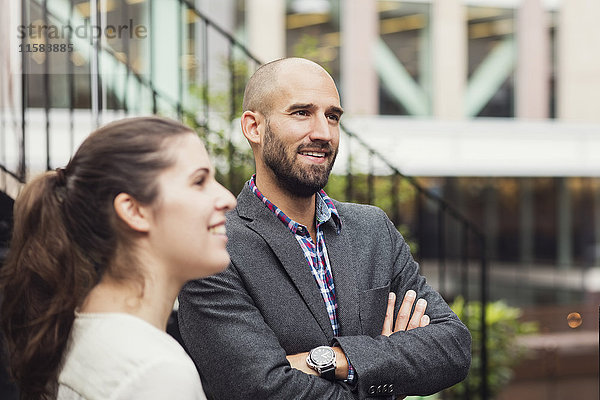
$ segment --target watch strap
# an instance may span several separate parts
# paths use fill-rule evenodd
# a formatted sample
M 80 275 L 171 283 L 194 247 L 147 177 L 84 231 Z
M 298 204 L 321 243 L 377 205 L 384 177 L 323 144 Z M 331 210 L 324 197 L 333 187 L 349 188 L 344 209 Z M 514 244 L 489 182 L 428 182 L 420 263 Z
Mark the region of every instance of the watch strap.
M 335 381 L 335 365 L 330 365 L 330 366 L 323 368 L 318 371 L 321 377 L 332 382 Z

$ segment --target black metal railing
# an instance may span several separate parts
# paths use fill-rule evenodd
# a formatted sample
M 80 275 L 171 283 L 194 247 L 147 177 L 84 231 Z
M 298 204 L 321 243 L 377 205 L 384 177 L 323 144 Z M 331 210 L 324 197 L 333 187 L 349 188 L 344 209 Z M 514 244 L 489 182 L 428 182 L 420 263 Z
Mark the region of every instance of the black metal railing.
M 29 114 L 35 108 L 30 97 L 32 79 L 45 88 L 41 125 L 44 130 L 46 169 L 55 168 L 51 138 L 53 124 L 51 116 L 53 110 L 68 114 L 70 152 L 74 149 L 76 132 L 81 129 L 76 114 L 78 109 L 89 110 L 90 116 L 96 123 L 102 121 L 103 113 L 120 111 L 126 114 L 158 113 L 176 117 L 194 127 L 205 138 L 210 151 L 215 157 L 220 179 L 234 194 L 240 190 L 252 165 L 249 150 L 242 150 L 234 144 L 232 122 L 239 115 L 244 87 L 250 73 L 261 64 L 236 38 L 199 10 L 189 0 L 172 0 L 179 9 L 182 26 L 188 23 L 182 18 L 193 18 L 194 27 L 189 38 L 181 31 L 176 35 L 181 57 L 187 39 L 192 39 L 199 49 L 193 60 L 200 62 L 197 77 L 186 83 L 182 66 L 178 64 L 177 93 L 176 99 L 157 88 L 152 62 L 146 74 L 136 70 L 128 55 L 124 61 L 114 49 L 96 41 L 87 42 L 93 56 L 89 61 L 89 100 L 78 106 L 74 69 L 71 63 L 65 77 L 64 94 L 67 98 L 66 106 L 59 107 L 52 104 L 51 90 L 56 95 L 49 72 L 51 59 L 47 59 L 42 73 L 36 77 L 28 73 L 29 55 L 22 54 L 20 137 L 18 144 L 19 160 L 15 168 L 0 164 L 0 169 L 22 182 L 26 180 L 31 168 L 27 163 L 27 142 L 33 134 Z M 358 135 L 342 126 L 343 139 L 348 149 L 347 171 L 344 175 L 332 176 L 331 185 L 337 182 L 339 190 L 332 189 L 334 197 L 347 201 L 363 202 L 382 206 L 397 227 L 408 226 L 404 236 L 417 247 L 415 257 L 420 263 L 423 272 L 449 302 L 457 296 L 487 304 L 488 297 L 487 257 L 484 234 L 450 203 L 413 177 L 407 176 Z M 474 366 L 471 375 L 479 384 L 475 391 L 466 390 L 464 398 L 488 399 L 488 357 L 485 307 L 481 306 L 479 318 L 479 341 L 472 350 L 479 356 L 479 364 Z M 23 23 L 27 25 L 31 6 L 41 10 L 45 24 L 51 19 L 70 26 L 74 23 L 74 0 L 66 0 L 70 6 L 68 15 L 57 15 L 48 9 L 48 0 L 30 0 L 22 2 Z M 126 71 L 122 94 L 118 88 L 107 86 L 108 77 L 99 70 L 100 56 L 107 57 Z M 211 58 L 216 58 L 210 35 L 227 42 L 227 48 L 219 53 L 226 55 L 222 70 L 227 72 L 226 82 L 211 80 Z M 148 97 L 150 102 L 145 107 L 135 101 L 127 89 L 135 86 L 140 99 Z M 103 101 L 107 96 L 105 88 L 118 99 L 109 109 Z M 367 154 L 366 166 L 361 169 L 356 166 L 357 154 Z M 162 22 L 152 20 L 151 7 L 155 0 L 149 0 L 151 38 L 153 26 Z M 150 61 L 154 59 L 156 48 L 149 46 Z M 385 168 L 389 173 L 376 173 L 376 165 Z M 411 218 L 407 218 L 405 207 L 410 209 Z M 194 102 L 186 101 L 192 91 Z M 6 135 L 3 123 L 0 135 Z M 66 42 L 72 44 L 71 35 Z M 411 193 L 407 200 L 405 192 Z

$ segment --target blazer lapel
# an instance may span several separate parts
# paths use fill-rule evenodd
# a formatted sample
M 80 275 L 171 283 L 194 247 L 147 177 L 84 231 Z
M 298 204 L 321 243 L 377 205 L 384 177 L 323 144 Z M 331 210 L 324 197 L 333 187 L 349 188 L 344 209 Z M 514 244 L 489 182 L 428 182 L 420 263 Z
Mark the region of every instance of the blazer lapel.
M 346 336 L 361 335 L 360 325 L 359 310 L 358 273 L 350 252 L 351 246 L 348 235 L 344 230 L 343 221 L 341 231 L 338 235 L 333 221 L 330 221 L 323 225 L 326 245 L 329 256 L 330 263 L 336 291 L 336 299 L 338 306 L 337 315 L 340 328 L 339 336 Z
M 247 226 L 261 236 L 268 244 L 280 262 L 321 328 L 330 341 L 333 337 L 333 332 L 327 311 L 316 282 L 300 246 L 295 238 L 289 230 L 256 196 L 246 184 L 238 197 L 238 212 L 241 217 L 248 220 Z

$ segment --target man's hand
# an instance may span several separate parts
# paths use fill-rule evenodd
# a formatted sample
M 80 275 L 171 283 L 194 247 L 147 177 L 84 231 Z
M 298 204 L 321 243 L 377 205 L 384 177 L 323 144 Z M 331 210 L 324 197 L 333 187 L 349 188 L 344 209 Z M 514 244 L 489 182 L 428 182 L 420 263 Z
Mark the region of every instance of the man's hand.
M 411 314 L 412 307 L 416 298 L 416 292 L 412 290 L 408 290 L 405 296 L 399 310 L 393 330 L 393 315 L 396 298 L 395 293 L 390 292 L 388 300 L 388 305 L 381 335 L 389 336 L 398 331 L 404 331 L 413 329 L 419 327 L 424 327 L 428 325 L 430 321 L 429 317 L 425 313 L 427 302 L 423 299 L 418 300 L 411 318 Z
M 410 316 L 413 304 L 416 298 L 416 292 L 410 289 L 405 295 L 397 316 L 396 323 L 392 331 L 393 319 L 393 314 L 395 305 L 396 297 L 395 293 L 390 292 L 388 299 L 388 305 L 381 335 L 389 336 L 398 331 L 404 331 L 413 329 L 419 327 L 424 327 L 428 325 L 430 321 L 429 317 L 425 313 L 427 302 L 423 299 L 418 300 L 411 319 Z M 407 396 L 398 395 L 395 400 L 402 400 Z
M 297 354 L 291 355 L 287 355 L 286 357 L 292 368 L 299 370 L 307 374 L 315 375 L 319 375 L 317 371 L 309 367 L 306 361 L 306 357 L 308 356 L 308 352 L 303 352 Z

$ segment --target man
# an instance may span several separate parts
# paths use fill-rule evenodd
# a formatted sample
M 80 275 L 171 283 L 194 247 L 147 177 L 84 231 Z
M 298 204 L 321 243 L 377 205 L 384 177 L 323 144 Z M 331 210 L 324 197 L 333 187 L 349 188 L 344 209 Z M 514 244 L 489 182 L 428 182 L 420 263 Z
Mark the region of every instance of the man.
M 403 239 L 382 210 L 371 206 L 342 203 L 332 200 L 321 190 L 326 184 L 338 150 L 340 117 L 343 113 L 334 81 L 324 69 L 309 60 L 291 58 L 268 63 L 257 70 L 246 86 L 241 123 L 243 133 L 251 145 L 255 157 L 256 173 L 239 194 L 237 208 L 227 215 L 228 250 L 231 256 L 231 266 L 219 275 L 187 284 L 180 296 L 179 323 L 183 340 L 199 371 L 208 396 L 217 399 L 340 399 L 389 398 L 437 392 L 464 379 L 470 366 L 470 334 L 437 292 L 426 284 Z M 416 298 L 420 299 L 411 317 L 411 309 Z M 405 297 L 401 304 L 396 304 L 396 296 Z

